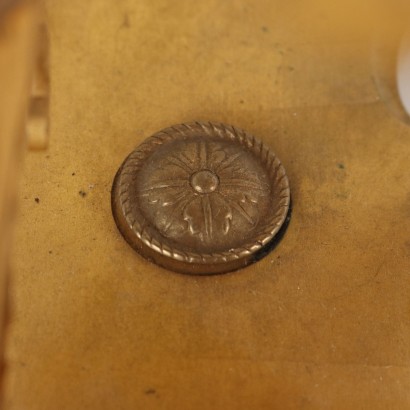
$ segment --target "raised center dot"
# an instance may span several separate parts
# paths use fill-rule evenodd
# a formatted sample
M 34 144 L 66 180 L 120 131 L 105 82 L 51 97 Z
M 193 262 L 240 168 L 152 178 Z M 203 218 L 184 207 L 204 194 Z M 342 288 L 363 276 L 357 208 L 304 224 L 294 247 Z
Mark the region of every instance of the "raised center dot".
M 193 188 L 196 192 L 204 194 L 209 193 L 215 191 L 219 184 L 219 179 L 217 175 L 211 171 L 207 170 L 201 170 L 191 175 L 190 182 Z

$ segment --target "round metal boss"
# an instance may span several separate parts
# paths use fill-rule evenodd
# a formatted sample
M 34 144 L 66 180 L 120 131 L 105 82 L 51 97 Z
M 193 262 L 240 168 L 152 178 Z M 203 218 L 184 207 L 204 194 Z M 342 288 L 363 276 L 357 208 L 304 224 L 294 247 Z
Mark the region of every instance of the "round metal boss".
M 237 269 L 251 263 L 262 248 L 271 242 L 285 221 L 290 206 L 290 193 L 288 180 L 282 164 L 270 149 L 259 140 L 242 130 L 223 124 L 197 122 L 178 125 L 162 130 L 146 140 L 127 157 L 117 173 L 112 187 L 112 205 L 114 218 L 120 231 L 130 245 L 145 257 L 166 268 L 184 273 L 197 274 L 221 273 Z

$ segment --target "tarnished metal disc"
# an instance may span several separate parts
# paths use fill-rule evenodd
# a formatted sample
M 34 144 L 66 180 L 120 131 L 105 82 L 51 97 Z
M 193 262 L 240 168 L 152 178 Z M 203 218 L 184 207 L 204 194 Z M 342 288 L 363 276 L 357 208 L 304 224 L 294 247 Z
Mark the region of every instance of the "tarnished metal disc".
M 268 147 L 251 135 L 237 128 L 221 124 L 195 122 L 167 128 L 147 139 L 126 158 L 115 178 L 112 191 L 112 204 L 114 217 L 120 231 L 131 246 L 147 258 L 166 268 L 184 273 L 199 274 L 220 273 L 240 268 L 252 262 L 261 249 L 273 239 L 285 221 L 290 202 L 289 183 L 283 167 L 278 159 Z

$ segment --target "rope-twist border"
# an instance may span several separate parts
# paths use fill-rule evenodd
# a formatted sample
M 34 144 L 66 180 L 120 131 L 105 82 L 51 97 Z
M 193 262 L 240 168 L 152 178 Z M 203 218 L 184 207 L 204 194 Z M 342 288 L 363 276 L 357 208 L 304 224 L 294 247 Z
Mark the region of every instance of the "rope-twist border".
M 290 192 L 288 179 L 284 167 L 274 153 L 261 141 L 243 130 L 228 125 L 209 122 L 194 122 L 172 126 L 160 131 L 147 139 L 132 152 L 125 160 L 118 174 L 117 189 L 121 211 L 129 227 L 136 236 L 140 240 L 148 247 L 164 256 L 183 262 L 204 264 L 211 263 L 223 263 L 252 255 L 272 240 L 285 221 L 290 205 Z M 240 247 L 217 253 L 204 254 L 182 251 L 161 242 L 158 238 L 161 234 L 149 226 L 142 213 L 134 214 L 128 193 L 128 188 L 134 181 L 145 160 L 158 146 L 176 139 L 205 136 L 215 138 L 227 139 L 238 143 L 245 147 L 257 157 L 264 168 L 271 184 L 279 195 L 278 200 L 274 207 L 274 215 L 263 224 L 267 226 L 247 243 Z

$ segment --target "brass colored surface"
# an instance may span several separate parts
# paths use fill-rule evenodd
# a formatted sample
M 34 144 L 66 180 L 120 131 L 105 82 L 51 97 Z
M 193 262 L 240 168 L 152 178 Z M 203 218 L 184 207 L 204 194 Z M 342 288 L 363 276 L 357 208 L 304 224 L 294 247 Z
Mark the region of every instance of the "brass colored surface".
M 0 379 L 0 396 L 3 396 L 3 357 L 6 334 L 6 326 L 9 316 L 9 286 L 11 244 L 16 212 L 17 182 L 19 173 L 21 155 L 24 150 L 24 124 L 29 94 L 29 87 L 31 80 L 33 65 L 37 49 L 37 35 L 36 30 L 39 18 L 37 1 L 1 1 L 0 6 Z
M 410 154 L 410 127 L 390 112 L 372 77 L 371 42 L 363 33 L 348 31 L 354 20 L 357 30 L 367 28 L 355 17 L 342 14 L 350 2 L 268 0 L 246 1 L 61 0 L 48 2 L 50 36 L 51 120 L 49 152 L 28 154 L 19 196 L 20 206 L 13 262 L 13 320 L 7 347 L 6 410 L 139 409 L 338 409 L 401 410 L 410 408 L 410 260 L 410 180 L 408 169 Z M 131 148 L 169 124 L 188 122 L 200 118 L 237 125 L 263 140 L 285 164 L 292 191 L 293 216 L 281 245 L 260 261 L 231 274 L 202 277 L 172 274 L 138 256 L 125 242 L 112 219 L 110 199 L 112 177 Z
M 112 191 L 113 213 L 119 229 L 132 247 L 148 258 L 167 268 L 186 273 L 197 274 L 221 273 L 240 268 L 252 262 L 258 252 L 270 242 L 284 223 L 290 204 L 289 182 L 282 164 L 267 146 L 253 136 L 235 127 L 214 123 L 195 122 L 174 126 L 160 131 L 144 142 L 129 155 L 117 173 Z
M 29 148 L 34 150 L 46 149 L 48 144 L 49 130 L 49 115 L 50 85 L 48 59 L 49 47 L 49 43 L 46 22 L 42 21 L 38 28 L 39 45 L 38 55 L 36 56 L 30 101 L 26 119 L 26 130 Z

